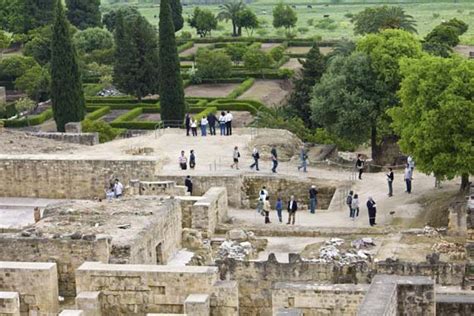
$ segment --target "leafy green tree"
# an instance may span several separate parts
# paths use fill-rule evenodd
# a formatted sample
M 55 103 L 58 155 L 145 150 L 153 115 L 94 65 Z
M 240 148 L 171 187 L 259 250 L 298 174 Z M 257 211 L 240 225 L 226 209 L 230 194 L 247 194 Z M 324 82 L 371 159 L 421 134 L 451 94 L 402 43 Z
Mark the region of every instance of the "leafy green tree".
M 232 68 L 232 62 L 230 57 L 222 51 L 218 50 L 214 51 L 211 51 L 207 49 L 200 49 L 196 57 L 197 74 L 200 78 L 211 79 L 226 78 L 230 76 Z
M 231 57 L 232 62 L 239 64 L 243 59 L 243 57 L 248 49 L 246 44 L 240 43 L 233 43 L 226 46 L 225 49 L 226 54 Z
M 159 53 L 160 61 L 159 65 L 160 75 L 160 94 L 161 116 L 162 120 L 180 120 L 184 119 L 185 109 L 184 90 L 180 70 L 180 63 L 177 48 L 171 10 L 169 0 L 161 0 L 160 6 L 159 27 Z
M 171 7 L 173 23 L 175 32 L 177 32 L 183 28 L 184 24 L 184 20 L 182 14 L 182 6 L 180 0 L 170 0 L 170 7 Z M 157 2 L 160 0 L 156 0 Z
M 51 95 L 54 117 L 58 131 L 65 132 L 65 124 L 69 122 L 78 122 L 84 119 L 85 113 L 85 102 L 83 92 L 82 81 L 77 61 L 77 54 L 73 44 L 68 23 L 64 11 L 61 1 L 57 1 L 53 28 L 53 33 L 51 51 Z
M 28 94 L 28 97 L 37 102 L 45 101 L 49 99 L 50 95 L 50 88 L 51 80 L 49 72 L 47 68 L 36 65 L 27 70 L 22 76 L 18 77 L 15 81 L 15 88 Z
M 217 14 L 217 19 L 226 21 L 230 20 L 232 24 L 232 36 L 236 37 L 241 35 L 241 27 L 239 27 L 239 18 L 241 11 L 245 8 L 245 4 L 241 1 L 234 1 L 230 2 L 220 5 L 219 7 L 221 11 Z
M 356 46 L 355 42 L 345 39 L 343 39 L 337 43 L 334 48 L 327 56 L 327 61 L 330 62 L 334 57 L 339 56 L 347 57 L 348 56 L 354 52 L 356 48 Z
M 454 18 L 448 21 L 442 23 L 434 28 L 425 38 L 423 44 L 423 49 L 429 53 L 438 56 L 445 57 L 449 57 L 452 52 L 452 48 L 459 44 L 460 40 L 459 37 L 467 31 L 468 25 L 462 21 Z
M 386 29 L 399 29 L 407 31 L 407 32 L 416 33 L 416 23 L 411 15 L 407 15 L 401 7 L 391 6 L 368 7 L 352 17 L 351 22 L 354 23 L 354 34 L 360 34 L 377 33 Z
M 318 44 L 314 43 L 305 60 L 299 60 L 302 66 L 302 76 L 298 78 L 294 81 L 295 88 L 289 98 L 287 106 L 291 113 L 301 118 L 307 126 L 312 126 L 310 105 L 311 97 L 311 93 L 316 83 L 319 82 L 326 68 L 325 58 L 320 51 Z
M 0 63 L 0 80 L 14 80 L 20 77 L 25 74 L 27 70 L 33 67 L 38 65 L 34 59 L 30 57 L 27 57 L 19 55 L 15 55 L 7 58 L 2 59 Z
M 297 20 L 297 16 L 295 11 L 288 5 L 283 4 L 283 2 L 280 2 L 274 7 L 273 12 L 273 26 L 276 28 L 284 27 L 286 31 L 286 33 L 288 33 L 290 29 L 296 25 Z
M 9 27 L 7 30 L 14 33 L 21 33 L 25 34 L 29 31 L 42 26 L 49 24 L 53 21 L 53 13 L 56 0 L 12 0 L 9 6 L 9 10 L 8 23 Z
M 11 36 L 10 36 L 5 32 L 1 30 L 0 31 L 0 60 L 2 59 L 3 55 L 3 51 L 10 46 L 11 40 Z
M 245 54 L 243 58 L 245 67 L 254 70 L 259 71 L 263 74 L 264 69 L 270 67 L 273 62 L 273 61 L 269 54 L 268 54 L 264 52 L 258 48 L 250 48 Z
M 26 114 L 22 114 L 26 117 L 28 116 L 28 112 L 32 111 L 35 107 L 36 106 L 36 102 L 26 97 L 21 98 L 15 102 L 15 107 L 19 114 L 20 113 L 24 113 Z
M 115 29 L 117 17 L 120 14 L 125 21 L 135 16 L 139 16 L 140 14 L 136 8 L 131 6 L 122 6 L 117 9 L 109 11 L 103 15 L 102 21 L 107 30 L 113 33 Z
M 40 65 L 44 65 L 50 62 L 51 58 L 51 49 L 52 33 L 52 29 L 51 25 L 47 25 L 36 29 L 29 32 L 29 36 L 31 39 L 25 44 L 23 52 L 24 55 L 33 57 Z
M 201 37 L 206 37 L 208 34 L 211 35 L 211 31 L 217 29 L 217 17 L 213 14 L 211 10 L 205 9 L 200 9 L 199 7 L 195 7 L 192 16 L 188 17 L 188 22 L 191 27 L 196 29 L 197 34 Z
M 246 31 L 248 37 L 253 35 L 253 31 L 259 26 L 259 22 L 257 16 L 250 8 L 246 7 L 240 11 L 238 15 L 238 20 L 237 24 L 239 29 L 243 27 Z
M 67 17 L 71 24 L 82 30 L 92 27 L 101 27 L 102 25 L 101 19 L 100 4 L 100 0 L 66 0 L 67 12 Z
M 92 27 L 76 33 L 73 37 L 73 41 L 75 45 L 79 52 L 89 53 L 95 50 L 100 50 L 109 49 L 113 47 L 114 42 L 112 34 L 108 31 L 104 29 L 96 27 Z
M 417 168 L 428 174 L 433 173 L 437 179 L 451 179 L 457 176 L 462 176 L 461 191 L 468 188 L 469 175 L 474 174 L 474 147 L 472 143 L 474 136 L 474 63 L 459 57 L 451 58 L 443 58 L 431 56 L 424 56 L 420 59 L 406 59 L 401 62 L 401 73 L 403 77 L 399 94 L 401 102 L 400 106 L 390 109 L 389 113 L 393 120 L 393 128 L 400 136 L 399 145 L 403 151 L 412 155 L 417 163 Z
M 143 97 L 149 94 L 158 92 L 159 86 L 159 68 L 158 45 L 155 30 L 143 16 L 139 15 L 128 15 L 122 12 L 118 12 L 115 24 L 115 54 L 113 80 L 116 86 L 122 91 L 135 96 L 139 101 Z

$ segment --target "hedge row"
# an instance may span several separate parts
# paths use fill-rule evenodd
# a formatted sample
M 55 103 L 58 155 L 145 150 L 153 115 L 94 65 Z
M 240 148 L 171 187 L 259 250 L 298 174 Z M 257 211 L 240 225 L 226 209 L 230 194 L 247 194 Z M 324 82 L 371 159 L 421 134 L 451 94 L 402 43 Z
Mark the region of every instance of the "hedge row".
M 306 58 L 307 56 L 307 54 L 301 53 L 286 53 L 284 54 L 290 58 Z
M 105 107 L 106 106 L 110 107 L 110 109 L 115 110 L 130 110 L 138 108 L 149 107 L 153 107 L 153 105 L 152 104 L 142 103 L 138 103 L 134 104 L 128 103 L 123 104 L 117 103 L 113 103 L 109 104 L 100 104 L 101 107 Z M 86 104 L 87 107 L 91 106 L 93 104 Z M 98 105 L 96 104 L 92 103 L 95 105 Z
M 246 91 L 252 87 L 255 81 L 255 79 L 253 78 L 249 78 L 243 82 L 231 92 L 226 98 L 235 99 L 241 95 Z
M 10 120 L 4 120 L 4 126 L 7 127 L 21 127 L 38 125 L 53 117 L 53 112 L 51 108 L 50 108 L 41 113 L 42 114 L 34 115 L 30 116 L 26 118 Z
M 111 104 L 115 103 L 124 104 L 132 104 L 141 103 L 154 104 L 159 100 L 157 99 L 142 99 L 139 103 L 138 99 L 129 96 L 125 96 L 123 97 L 90 97 L 86 98 L 86 103 L 89 104 Z
M 111 108 L 108 106 L 105 106 L 101 107 L 97 107 L 99 108 L 93 111 L 94 112 L 88 113 L 85 117 L 85 119 L 92 120 L 92 121 L 96 120 L 110 112 Z M 89 110 L 89 108 L 86 109 Z M 96 108 L 95 106 L 94 108 Z
M 244 77 L 234 77 L 232 78 L 228 78 L 210 79 L 202 79 L 201 82 L 203 84 L 212 84 L 219 83 L 223 84 L 232 83 L 241 83 L 246 80 Z
M 191 41 L 190 41 L 188 42 L 187 42 L 178 46 L 177 49 L 178 53 L 180 53 L 184 51 L 193 47 L 194 45 L 195 44 Z
M 244 37 L 217 37 L 215 38 L 196 38 L 192 40 L 196 43 L 217 43 L 240 42 L 253 42 L 257 41 L 263 43 L 279 43 L 288 42 L 288 46 L 312 46 L 313 43 L 316 42 L 321 46 L 327 46 L 331 47 L 336 45 L 340 40 L 315 40 L 311 38 L 301 39 L 297 39 L 289 40 L 283 37 L 264 37 L 260 38 Z
M 207 117 L 210 113 L 214 113 L 217 112 L 217 108 L 213 106 L 210 106 L 206 108 L 205 109 L 194 116 L 194 119 L 198 121 L 202 119 L 200 118 Z
M 276 68 L 279 68 L 289 61 L 290 59 L 291 58 L 287 55 L 284 56 L 284 57 L 279 60 L 279 61 L 274 64 L 275 69 Z
M 284 70 L 278 69 L 266 69 L 262 71 L 252 71 L 246 70 L 242 71 L 234 72 L 231 73 L 231 77 L 242 77 L 242 76 L 255 78 L 256 79 L 287 79 L 293 76 L 294 75 L 294 71 L 293 70 L 285 69 Z
M 119 116 L 114 120 L 112 121 L 115 123 L 122 122 L 131 121 L 139 116 L 143 113 L 143 109 L 141 108 L 135 108 Z

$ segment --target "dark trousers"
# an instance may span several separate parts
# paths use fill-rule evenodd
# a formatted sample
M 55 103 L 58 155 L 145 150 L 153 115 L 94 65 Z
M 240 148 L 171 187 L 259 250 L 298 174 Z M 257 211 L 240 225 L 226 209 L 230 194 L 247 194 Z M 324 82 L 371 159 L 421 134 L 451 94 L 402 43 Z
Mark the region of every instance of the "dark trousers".
M 192 134 L 193 136 L 197 136 L 197 129 L 198 128 L 194 127 L 190 130 L 192 130 Z
M 226 121 L 226 135 L 232 135 L 232 121 L 228 121 L 227 123 Z
M 276 170 L 278 165 L 278 161 L 276 160 L 272 160 L 273 163 L 272 172 L 276 173 Z
M 294 211 L 290 211 L 289 214 L 288 220 L 287 224 L 290 224 L 290 221 L 294 226 L 295 222 L 295 216 L 296 212 Z
M 376 209 L 369 209 L 368 212 L 369 218 L 369 222 L 370 226 L 372 226 L 376 224 L 375 222 L 376 216 Z
M 351 205 L 348 205 L 349 210 L 349 214 L 351 218 L 352 216 L 352 210 Z
M 411 179 L 405 179 L 406 185 L 406 192 L 411 193 L 412 187 L 411 183 Z
M 250 165 L 250 167 L 251 169 L 255 167 L 257 171 L 259 171 L 258 160 L 257 158 L 254 158 L 254 163 Z
M 392 181 L 388 181 L 388 185 L 389 191 L 388 195 L 391 196 L 393 195 L 393 183 Z
M 269 211 L 264 210 L 265 221 L 265 225 L 266 224 L 270 223 L 269 215 Z
M 216 132 L 215 125 L 209 125 L 210 135 L 216 135 Z
M 363 172 L 363 168 L 361 168 L 360 170 L 359 168 L 359 173 L 358 178 L 361 179 L 363 179 L 361 177 Z
M 186 136 L 189 136 L 190 134 L 190 129 L 191 129 L 189 125 L 186 125 Z
M 282 210 L 281 209 L 277 209 L 277 213 L 279 220 L 280 224 L 282 221 Z

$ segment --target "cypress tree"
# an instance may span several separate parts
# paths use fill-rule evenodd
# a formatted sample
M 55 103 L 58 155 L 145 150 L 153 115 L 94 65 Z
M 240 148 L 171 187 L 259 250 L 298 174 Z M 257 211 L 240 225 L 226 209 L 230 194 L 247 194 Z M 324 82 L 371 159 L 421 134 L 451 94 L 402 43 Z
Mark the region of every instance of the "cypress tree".
M 85 102 L 83 92 L 82 81 L 79 70 L 77 60 L 77 54 L 72 42 L 69 26 L 67 22 L 61 0 L 57 0 L 53 28 L 53 33 L 51 51 L 51 89 L 52 105 L 54 116 L 58 131 L 65 132 L 65 124 L 69 122 L 78 122 L 84 119 L 85 111 Z
M 160 94 L 161 116 L 162 120 L 182 120 L 184 117 L 185 107 L 184 92 L 182 80 L 180 73 L 180 64 L 177 49 L 174 28 L 169 0 L 161 0 L 160 8 L 159 33 L 160 80 Z
M 71 24 L 82 30 L 91 27 L 101 27 L 101 15 L 99 7 L 100 7 L 100 0 L 66 0 L 67 12 L 67 17 Z

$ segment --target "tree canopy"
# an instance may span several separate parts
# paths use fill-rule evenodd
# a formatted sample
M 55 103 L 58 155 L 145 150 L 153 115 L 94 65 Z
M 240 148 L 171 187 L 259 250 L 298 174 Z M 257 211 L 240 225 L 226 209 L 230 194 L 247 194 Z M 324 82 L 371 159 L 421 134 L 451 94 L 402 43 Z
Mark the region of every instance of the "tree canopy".
M 391 109 L 389 113 L 393 120 L 393 128 L 400 136 L 399 144 L 402 150 L 414 157 L 420 170 L 426 173 L 432 173 L 439 179 L 451 179 L 457 176 L 462 176 L 462 190 L 467 185 L 468 177 L 474 173 L 474 147 L 472 142 L 474 134 L 474 62 L 457 57 L 453 58 L 445 58 L 430 56 L 424 56 L 420 59 L 406 59 L 401 61 L 401 73 L 403 77 L 399 93 L 401 105 Z
M 230 75 L 232 68 L 232 62 L 230 57 L 222 51 L 211 51 L 207 49 L 199 49 L 196 59 L 197 75 L 202 78 L 211 79 L 226 78 Z
M 282 2 L 280 2 L 274 7 L 273 12 L 273 26 L 276 28 L 284 27 L 287 31 L 291 28 L 295 26 L 297 21 L 297 17 L 296 12 L 288 5 L 286 5 Z
M 239 28 L 244 28 L 246 31 L 248 36 L 252 36 L 253 32 L 253 30 L 257 28 L 259 26 L 259 22 L 257 16 L 250 8 L 246 7 L 238 13 L 238 20 L 237 24 Z
M 67 17 L 70 23 L 82 30 L 92 27 L 100 27 L 102 24 L 101 19 L 100 4 L 100 0 L 66 0 L 67 12 Z
M 233 1 L 221 5 L 218 7 L 222 10 L 217 15 L 217 19 L 226 21 L 230 20 L 232 24 L 232 36 L 236 37 L 241 35 L 241 27 L 239 27 L 239 18 L 242 10 L 245 8 L 245 4 L 241 1 Z
M 401 7 L 395 6 L 385 6 L 373 7 L 367 8 L 352 17 L 351 21 L 354 25 L 354 34 L 360 34 L 377 33 L 386 29 L 401 29 L 412 33 L 416 33 L 416 23 L 411 15 L 407 15 Z
M 215 30 L 217 27 L 217 18 L 211 10 L 206 9 L 202 9 L 196 6 L 192 15 L 188 18 L 188 22 L 190 26 L 196 29 L 197 34 L 201 37 L 205 37 L 209 34 L 210 35 L 212 30 Z
M 459 37 L 467 31 L 468 25 L 464 22 L 455 18 L 448 21 L 443 22 L 435 27 L 431 32 L 427 34 L 424 40 L 423 45 L 423 49 L 431 54 L 443 57 L 447 57 L 452 53 L 452 48 L 459 44 L 460 40 Z
M 114 44 L 114 40 L 112 34 L 108 31 L 104 29 L 96 27 L 93 27 L 76 33 L 73 37 L 73 40 L 76 47 L 80 52 L 89 53 L 95 50 L 101 50 L 108 49 L 112 48 Z

